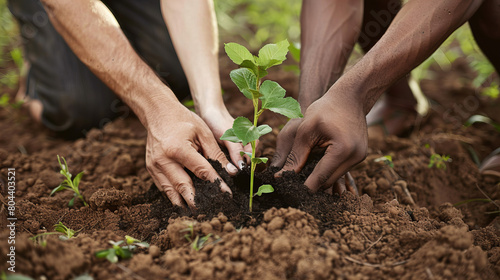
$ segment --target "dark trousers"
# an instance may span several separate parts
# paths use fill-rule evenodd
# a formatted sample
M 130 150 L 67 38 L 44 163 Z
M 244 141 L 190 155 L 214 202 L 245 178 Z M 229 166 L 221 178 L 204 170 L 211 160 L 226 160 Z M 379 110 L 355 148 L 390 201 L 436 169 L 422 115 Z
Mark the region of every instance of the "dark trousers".
M 49 21 L 48 16 L 39 0 L 8 0 L 9 6 L 12 13 L 19 22 L 26 60 L 30 63 L 30 68 L 27 78 L 27 95 L 31 98 L 40 100 L 43 105 L 42 121 L 44 125 L 62 137 L 75 138 L 84 136 L 89 129 L 95 127 L 101 127 L 106 123 L 113 119 L 127 114 L 128 109 L 107 86 L 96 77 L 76 56 L 57 32 Z M 104 4 L 109 8 L 116 18 L 129 41 L 138 54 L 177 95 L 180 100 L 189 94 L 188 83 L 176 54 L 160 11 L 160 5 L 158 0 L 103 0 Z

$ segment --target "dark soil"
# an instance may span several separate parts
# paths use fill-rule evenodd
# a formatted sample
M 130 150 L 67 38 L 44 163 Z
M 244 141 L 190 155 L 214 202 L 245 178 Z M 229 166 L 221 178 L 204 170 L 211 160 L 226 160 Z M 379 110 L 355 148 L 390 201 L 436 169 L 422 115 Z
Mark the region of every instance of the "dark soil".
M 470 86 L 473 75 L 459 60 L 450 72 L 439 72 L 437 79 L 422 81 L 423 92 L 432 100 L 432 111 L 404 139 L 394 136 L 371 139 L 368 158 L 351 171 L 361 193 L 359 197 L 346 193 L 342 195 L 309 194 L 302 183 L 315 165 L 310 163 L 301 174 L 288 173 L 280 178 L 274 178 L 272 170 L 261 170 L 257 175 L 257 184 L 271 183 L 277 191 L 255 199 L 253 213 L 248 212 L 248 171 L 242 171 L 235 177 L 228 176 L 217 163 L 213 163 L 233 191 L 233 198 L 219 192 L 217 183 L 204 182 L 195 178 L 197 213 L 173 206 L 155 187 L 145 167 L 145 131 L 136 118 L 119 119 L 100 129 L 92 129 L 83 140 L 65 141 L 51 137 L 49 133 L 32 123 L 23 110 L 0 109 L 0 181 L 2 185 L 0 237 L 0 270 L 7 271 L 8 239 L 10 232 L 6 226 L 8 168 L 16 168 L 16 220 L 15 250 L 16 272 L 38 279 L 70 279 L 86 273 L 97 279 L 500 279 L 500 222 L 497 215 L 487 213 L 498 210 L 494 204 L 485 202 L 471 202 L 454 207 L 455 203 L 475 198 L 485 198 L 482 191 L 498 203 L 500 199 L 500 178 L 480 175 L 469 151 L 473 149 L 481 160 L 500 145 L 500 134 L 487 124 L 464 128 L 461 123 L 471 115 L 484 114 L 500 122 L 500 102 L 482 96 Z M 114 264 L 94 256 L 95 252 L 110 247 L 108 240 L 122 240 L 126 234 L 151 243 L 150 249 L 139 249 L 131 259 Z M 65 156 L 72 174 L 85 171 L 79 187 L 89 206 L 84 207 L 79 200 L 72 209 L 66 205 L 73 195 L 64 191 L 49 197 L 50 191 L 61 182 L 56 155 Z M 251 114 L 251 104 L 242 97 L 228 79 L 224 78 L 225 101 L 233 116 Z M 261 140 L 260 151 L 263 156 L 272 156 L 279 128 L 286 120 L 274 114 L 265 114 L 262 121 L 273 126 L 273 132 Z M 40 233 L 53 231 L 53 225 L 60 221 L 77 232 L 76 237 L 64 242 L 53 235 L 47 237 L 47 246 L 37 245 L 28 238 Z M 297 89 L 297 78 L 293 73 L 274 71 L 270 78 L 279 82 L 293 97 Z M 445 169 L 427 168 L 431 153 L 450 155 L 453 160 Z M 394 170 L 373 160 L 383 155 L 392 155 L 394 163 Z M 191 241 L 197 237 L 206 241 L 193 247 Z M 232 65 L 221 72 L 221 77 L 227 77 Z M 221 59 L 221 65 L 229 65 L 227 59 Z

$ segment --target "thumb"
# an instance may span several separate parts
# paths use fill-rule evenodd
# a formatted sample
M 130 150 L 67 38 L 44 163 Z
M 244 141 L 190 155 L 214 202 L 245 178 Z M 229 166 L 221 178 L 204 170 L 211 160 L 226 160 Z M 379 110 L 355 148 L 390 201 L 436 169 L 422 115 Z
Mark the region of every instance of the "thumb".
M 284 165 L 282 169 L 278 174 L 279 177 L 285 171 L 293 171 L 297 173 L 300 172 L 305 165 L 309 155 L 311 151 L 310 145 L 305 141 L 303 141 L 304 137 L 297 137 L 293 143 L 292 147 L 286 158 Z

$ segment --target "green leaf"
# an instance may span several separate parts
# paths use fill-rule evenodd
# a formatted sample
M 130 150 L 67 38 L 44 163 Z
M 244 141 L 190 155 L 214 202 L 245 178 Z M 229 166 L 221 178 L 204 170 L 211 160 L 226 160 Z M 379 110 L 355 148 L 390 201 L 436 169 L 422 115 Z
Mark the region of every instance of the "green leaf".
M 3 279 L 8 280 L 35 280 L 32 278 L 24 275 L 16 274 L 7 274 L 5 278 Z
M 253 99 L 253 95 L 251 91 L 252 90 L 256 90 L 257 84 L 256 86 L 257 80 L 256 75 L 250 70 L 246 68 L 241 68 L 233 70 L 230 73 L 230 77 L 232 81 L 236 84 L 239 89 L 247 98 L 252 99 Z
M 121 250 L 117 251 L 117 255 L 121 257 L 123 259 L 128 259 L 132 257 L 132 253 L 129 249 L 125 248 L 121 248 Z
M 278 99 L 282 99 L 285 95 L 286 91 L 276 82 L 268 80 L 265 80 L 260 87 L 261 98 L 262 102 L 262 108 L 266 108 L 268 102 L 274 100 Z
M 128 235 L 125 236 L 126 244 L 130 245 L 134 243 L 135 242 L 140 242 L 140 240 L 134 238 Z
M 250 142 L 257 140 L 260 136 L 260 131 L 257 127 L 253 126 L 252 122 L 246 118 L 244 117 L 240 117 L 236 118 L 233 124 L 233 130 L 235 135 L 240 139 L 241 139 L 242 143 L 244 146 Z
M 137 245 L 139 247 L 145 248 L 149 248 L 150 245 L 146 242 L 138 242 L 134 244 Z
M 73 180 L 73 186 L 77 188 L 78 188 L 82 175 L 83 177 L 84 172 L 79 172 L 81 173 L 77 174 Z
M 220 140 L 224 140 L 229 141 L 235 143 L 239 143 L 243 142 L 234 134 L 234 132 L 233 128 L 229 128 L 220 138 Z
M 240 65 L 245 61 L 249 61 L 255 65 L 255 63 L 254 56 L 250 53 L 248 49 L 241 45 L 236 43 L 227 43 L 224 48 L 228 56 L 235 64 Z
M 477 122 L 489 124 L 493 126 L 497 131 L 500 131 L 500 124 L 495 123 L 493 120 L 485 116 L 481 115 L 473 115 L 466 121 L 464 125 L 467 127 L 468 127 Z
M 271 185 L 267 184 L 265 185 L 261 185 L 258 190 L 258 192 L 253 196 L 260 196 L 265 193 L 270 193 L 274 192 L 274 188 Z
M 74 206 L 74 202 L 75 198 L 74 196 L 69 202 L 68 205 L 69 207 L 73 207 Z
M 252 163 L 257 164 L 263 163 L 267 163 L 268 159 L 269 158 L 263 157 L 255 157 L 257 158 L 253 158 L 252 161 L 251 159 Z
M 115 249 L 108 249 L 108 254 L 106 255 L 106 259 L 112 263 L 117 263 L 118 261 L 118 257 L 117 257 Z
M 51 197 L 54 193 L 67 189 L 67 187 L 66 186 L 61 184 L 62 185 L 57 186 L 59 187 L 54 188 L 50 194 Z
M 259 137 L 260 137 L 272 131 L 272 128 L 270 126 L 266 125 L 261 125 L 257 127 L 258 133 L 259 133 Z
M 252 157 L 252 153 L 241 151 L 240 152 L 241 157 L 242 156 L 246 155 L 250 157 L 251 158 Z
M 240 66 L 243 67 L 250 69 L 256 76 L 260 79 L 267 75 L 268 73 L 263 67 L 257 66 L 254 62 L 247 60 L 246 60 L 242 62 Z
M 265 69 L 267 69 L 272 66 L 281 64 L 286 58 L 286 54 L 288 53 L 288 49 L 289 45 L 288 41 L 286 39 L 282 41 L 275 44 L 268 44 L 259 50 L 259 56 L 257 60 L 257 64 Z
M 271 100 L 266 103 L 266 109 L 268 109 L 276 113 L 282 114 L 283 115 L 289 118 L 302 118 L 303 116 L 301 112 L 300 106 L 298 102 L 294 99 L 291 97 L 288 97 L 280 99 L 275 99 Z

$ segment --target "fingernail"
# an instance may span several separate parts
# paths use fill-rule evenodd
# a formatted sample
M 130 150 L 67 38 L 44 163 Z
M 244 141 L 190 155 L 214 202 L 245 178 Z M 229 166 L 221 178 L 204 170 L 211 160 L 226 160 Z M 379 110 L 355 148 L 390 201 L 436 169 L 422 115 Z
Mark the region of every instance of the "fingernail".
M 235 174 L 239 171 L 238 170 L 232 163 L 228 163 L 226 166 L 226 170 L 230 173 Z
M 238 165 L 240 170 L 246 167 L 246 163 L 242 160 L 240 160 L 239 162 L 238 160 Z
M 221 189 L 223 192 L 227 192 L 228 193 L 232 196 L 232 192 L 228 185 L 224 182 L 221 182 Z

